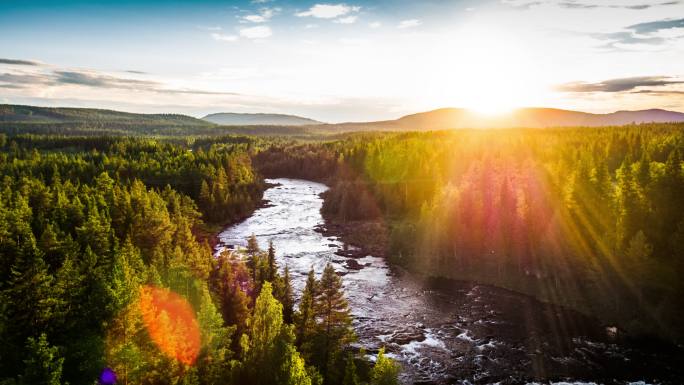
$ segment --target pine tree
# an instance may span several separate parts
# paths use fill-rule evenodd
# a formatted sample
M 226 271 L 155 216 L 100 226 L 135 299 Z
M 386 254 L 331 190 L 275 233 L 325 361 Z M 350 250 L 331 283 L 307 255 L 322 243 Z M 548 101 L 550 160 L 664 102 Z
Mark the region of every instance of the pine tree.
M 316 332 L 316 361 L 326 381 L 333 377 L 334 363 L 343 345 L 350 342 L 354 339 L 354 333 L 351 327 L 351 319 L 348 304 L 345 298 L 341 279 L 336 273 L 332 265 L 328 262 L 318 285 L 319 289 L 315 298 L 315 306 L 316 317 L 319 321 Z
M 371 385 L 396 385 L 399 383 L 398 378 L 400 367 L 392 360 L 385 355 L 384 348 L 381 348 L 379 352 L 374 366 L 371 372 Z
M 31 337 L 28 338 L 26 346 L 28 356 L 24 361 L 25 366 L 24 373 L 21 377 L 21 383 L 28 385 L 61 385 L 62 367 L 64 360 L 60 355 L 57 347 L 49 345 L 45 333 L 42 333 L 38 339 Z
M 354 358 L 352 354 L 348 354 L 346 360 L 346 364 L 344 376 L 342 384 L 345 385 L 359 385 L 359 381 L 356 366 L 354 362 Z
M 305 363 L 293 345 L 294 339 L 291 326 L 283 323 L 282 312 L 282 305 L 272 296 L 272 287 L 269 282 L 265 282 L 255 304 L 253 314 L 250 320 L 250 329 L 249 347 L 247 351 L 245 366 L 248 371 L 248 382 L 254 384 L 277 384 L 310 385 L 311 381 L 305 369 Z
M 250 256 L 254 256 L 258 254 L 261 251 L 256 237 L 254 233 L 248 238 L 247 242 L 246 253 Z
M 275 253 L 275 249 L 272 240 L 270 240 L 268 250 L 268 278 L 267 278 L 270 282 L 274 282 L 278 272 L 277 267 Z
M 45 330 L 53 319 L 59 303 L 55 295 L 53 284 L 54 278 L 47 272 L 47 267 L 32 235 L 28 234 L 21 242 L 15 262 L 12 266 L 10 279 L 4 286 L 0 294 L 0 301 L 2 305 L 2 317 L 12 321 L 5 324 L 3 334 L 9 336 L 15 348 L 24 343 L 27 337 L 35 335 L 37 331 Z
M 308 274 L 305 288 L 304 288 L 300 302 L 298 311 L 295 315 L 295 323 L 296 345 L 302 348 L 303 352 L 307 353 L 304 344 L 314 332 L 315 326 L 316 324 L 314 304 L 318 289 L 318 283 L 315 277 L 313 266 Z M 307 360 L 311 357 L 306 356 Z
M 255 303 L 253 314 L 249 319 L 250 335 L 250 345 L 249 354 L 257 364 L 268 358 L 268 353 L 272 348 L 283 324 L 282 315 L 282 306 L 272 295 L 272 285 L 267 281 L 263 286 L 260 294 Z
M 220 383 L 230 376 L 232 353 L 230 349 L 231 343 L 231 335 L 235 332 L 236 326 L 224 327 L 222 318 L 214 304 L 207 288 L 202 289 L 200 300 L 200 307 L 197 318 L 202 332 L 202 353 L 198 360 L 198 367 L 203 383 L 210 384 L 216 384 Z
M 283 277 L 279 280 L 281 288 L 280 287 L 279 299 L 283 306 L 283 314 L 284 322 L 288 324 L 293 324 L 294 304 L 294 295 L 289 272 L 289 268 L 286 264 Z
M 243 289 L 241 285 L 247 277 L 245 272 L 240 273 L 240 266 L 245 269 L 241 262 L 233 263 L 230 254 L 225 253 L 217 259 L 217 266 L 212 272 L 210 276 L 210 286 L 212 291 L 216 296 L 220 312 L 226 325 L 232 325 L 236 326 L 236 335 L 241 336 L 246 330 L 247 319 L 249 314 L 249 307 L 250 299 Z M 239 348 L 239 340 L 235 338 L 234 345 L 235 348 Z

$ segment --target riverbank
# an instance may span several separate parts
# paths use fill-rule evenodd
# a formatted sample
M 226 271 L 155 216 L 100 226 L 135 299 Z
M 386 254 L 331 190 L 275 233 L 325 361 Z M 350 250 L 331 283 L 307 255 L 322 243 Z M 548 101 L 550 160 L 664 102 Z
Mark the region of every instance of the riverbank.
M 261 186 L 263 186 L 259 195 L 259 202 L 242 215 L 229 221 L 221 223 L 213 223 L 203 222 L 193 228 L 193 233 L 199 243 L 206 243 L 214 251 L 220 242 L 219 236 L 222 231 L 226 228 L 242 222 L 254 214 L 254 212 L 262 208 L 266 207 L 270 204 L 264 197 L 264 193 L 267 189 L 278 186 L 277 184 L 262 181 Z

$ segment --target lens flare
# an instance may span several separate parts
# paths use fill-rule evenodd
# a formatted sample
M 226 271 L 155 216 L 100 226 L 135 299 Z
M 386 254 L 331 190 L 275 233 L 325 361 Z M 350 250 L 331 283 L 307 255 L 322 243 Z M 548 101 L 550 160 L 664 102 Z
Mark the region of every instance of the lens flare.
M 199 326 L 191 306 L 183 297 L 167 289 L 150 286 L 146 286 L 141 289 L 140 307 L 144 324 L 152 340 L 164 354 L 186 365 L 193 365 L 199 353 L 201 340 Z
M 99 384 L 104 385 L 115 385 L 117 381 L 117 377 L 115 372 L 110 368 L 106 367 L 102 371 L 99 377 Z

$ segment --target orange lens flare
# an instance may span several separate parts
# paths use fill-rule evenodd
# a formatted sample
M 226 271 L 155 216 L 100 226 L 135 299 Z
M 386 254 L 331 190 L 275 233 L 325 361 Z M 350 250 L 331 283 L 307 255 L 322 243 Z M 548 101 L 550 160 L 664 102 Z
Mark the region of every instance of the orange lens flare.
M 192 307 L 183 297 L 167 289 L 148 286 L 141 289 L 140 307 L 144 324 L 152 340 L 164 354 L 177 360 L 185 365 L 193 365 L 199 353 L 201 340 L 199 326 Z

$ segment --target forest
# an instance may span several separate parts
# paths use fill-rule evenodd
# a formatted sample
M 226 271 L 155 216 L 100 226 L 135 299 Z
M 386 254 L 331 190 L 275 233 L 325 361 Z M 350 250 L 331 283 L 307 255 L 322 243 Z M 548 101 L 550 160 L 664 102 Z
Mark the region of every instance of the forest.
M 349 348 L 354 339 L 348 307 L 341 288 L 341 280 L 329 265 L 317 278 L 312 271 L 297 307 L 287 268 L 281 275 L 275 261 L 275 249 L 259 250 L 256 239 L 250 239 L 247 249 L 213 257 L 207 230 L 241 219 L 259 203 L 264 186 L 250 161 L 256 142 L 248 138 L 228 138 L 205 148 L 199 142 L 197 149 L 150 139 L 19 135 L 0 138 L 0 167 L 2 174 L 0 208 L 0 384 L 114 384 L 355 384 L 359 383 L 388 384 L 396 382 L 399 367 L 381 353 L 373 365 L 363 352 Z
M 323 212 L 329 221 L 349 224 L 348 240 L 385 255 L 393 263 L 427 275 L 482 282 L 527 293 L 548 302 L 569 306 L 635 333 L 681 342 L 684 337 L 681 297 L 684 287 L 681 278 L 684 268 L 684 124 L 644 124 L 619 127 L 500 130 L 461 130 L 426 133 L 360 134 L 319 146 L 306 144 L 290 148 L 280 146 L 258 154 L 255 159 L 267 176 L 283 174 L 328 181 L 332 187 L 325 198 Z
M 303 292 L 294 292 L 288 269 L 277 265 L 273 246 L 261 251 L 255 238 L 249 238 L 247 249 L 211 255 L 217 230 L 249 215 L 260 204 L 267 177 L 291 177 L 326 182 L 331 188 L 325 193 L 322 212 L 328 222 L 347 226 L 346 241 L 385 257 L 391 264 L 419 274 L 495 285 L 578 310 L 631 333 L 679 343 L 684 339 L 682 306 L 684 254 L 684 124 L 642 124 L 621 127 L 453 131 L 397 133 L 359 133 L 317 141 L 241 136 L 167 137 L 0 134 L 0 384 L 84 384 L 89 383 L 172 384 L 397 384 L 401 367 L 381 350 L 372 359 L 355 341 L 350 311 L 339 276 L 329 264 L 324 271 L 310 271 Z

